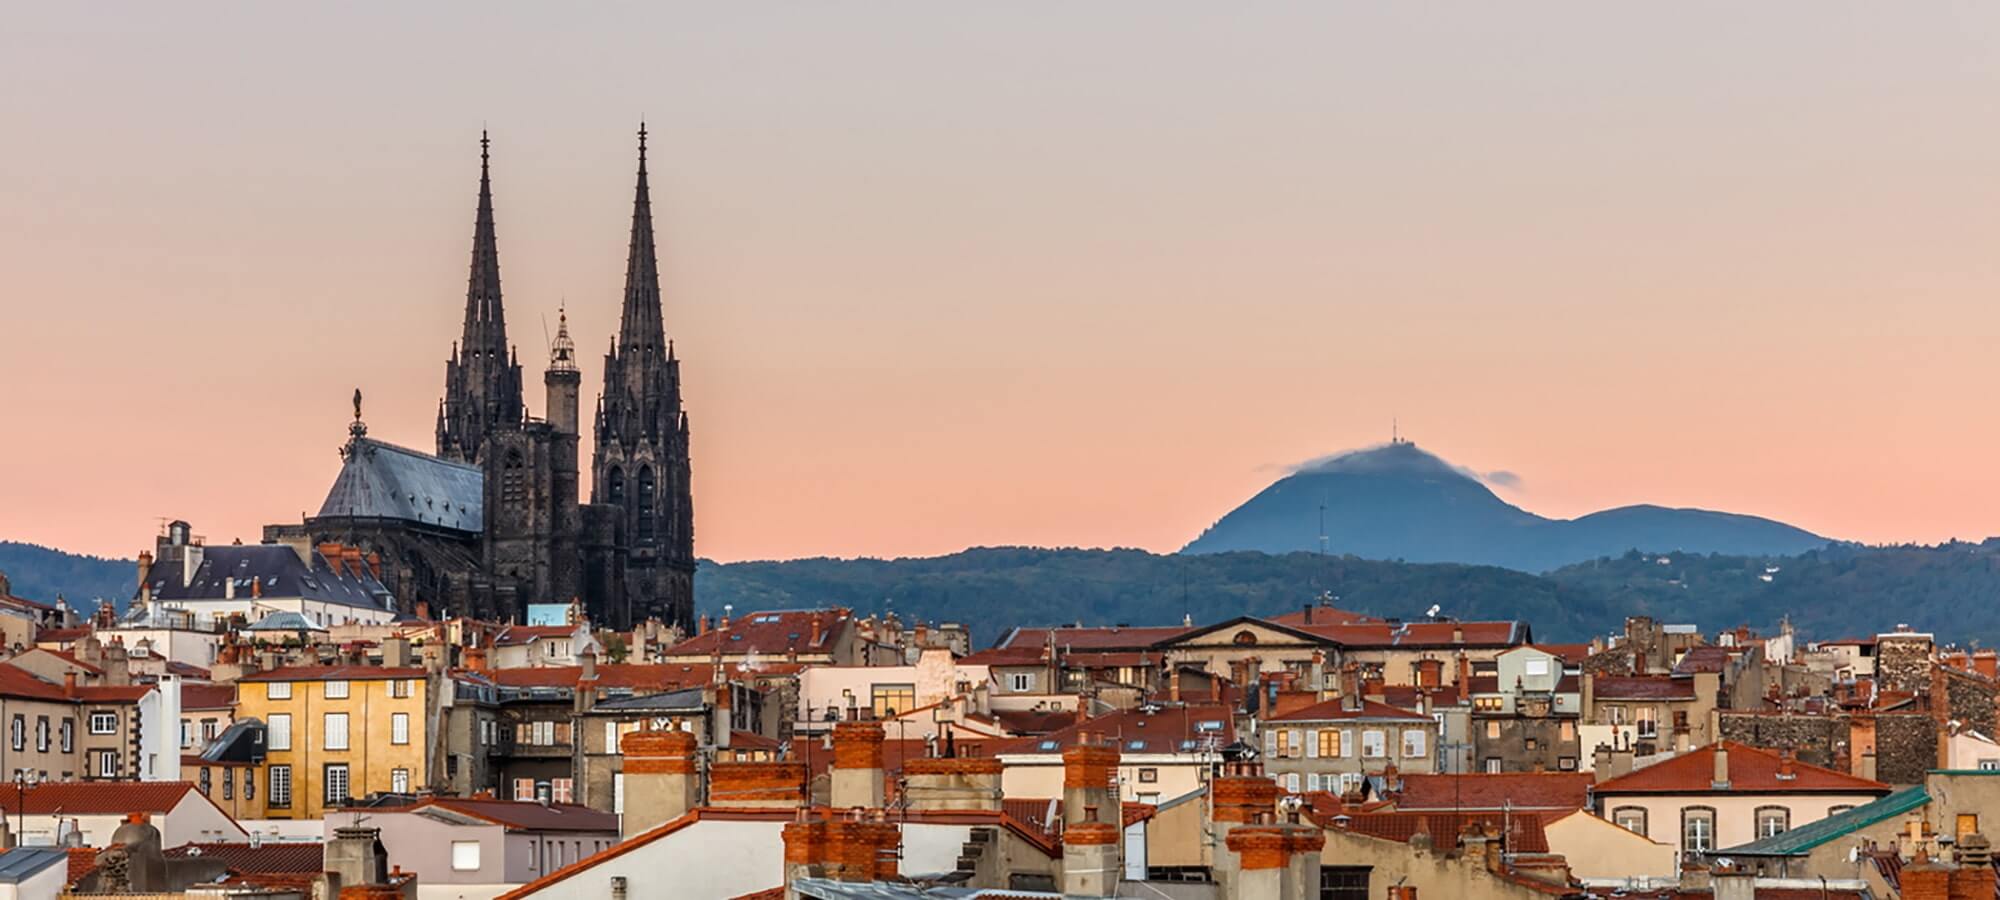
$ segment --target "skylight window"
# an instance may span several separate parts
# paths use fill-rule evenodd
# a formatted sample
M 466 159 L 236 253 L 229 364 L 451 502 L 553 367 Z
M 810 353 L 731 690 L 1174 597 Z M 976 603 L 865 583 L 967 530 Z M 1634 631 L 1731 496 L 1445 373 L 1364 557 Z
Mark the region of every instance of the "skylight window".
M 1145 740 L 1134 740 L 1129 742 L 1128 747 L 1130 750 L 1139 751 L 1146 749 L 1147 743 Z
M 1043 751 L 1053 751 L 1059 748 L 1059 742 L 1054 740 L 1045 740 L 1039 743 L 1039 749 Z
M 1202 720 L 1196 724 L 1196 730 L 1200 732 L 1218 732 L 1222 730 L 1224 723 L 1219 720 Z

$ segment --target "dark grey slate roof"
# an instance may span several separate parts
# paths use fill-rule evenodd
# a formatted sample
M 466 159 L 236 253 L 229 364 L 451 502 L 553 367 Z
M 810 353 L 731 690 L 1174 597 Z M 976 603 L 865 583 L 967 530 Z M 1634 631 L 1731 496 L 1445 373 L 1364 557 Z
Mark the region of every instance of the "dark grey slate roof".
M 365 437 L 354 440 L 342 468 L 317 515 L 321 517 L 391 518 L 475 533 L 483 529 L 483 472 L 476 466 L 455 462 Z
M 661 711 L 698 710 L 704 708 L 703 690 L 699 687 L 668 692 L 606 700 L 596 703 L 594 708 L 600 710 L 648 711 Z
M 287 632 L 310 631 L 327 631 L 322 627 L 314 624 L 297 612 L 286 610 L 270 612 L 256 622 L 245 627 L 245 631 L 276 631 Z
M 291 547 L 277 544 L 206 546 L 201 563 L 187 583 L 182 585 L 178 565 L 155 565 L 148 576 L 155 602 L 222 600 L 228 596 L 229 581 L 235 581 L 235 598 L 242 599 L 253 596 L 252 581 L 261 582 L 255 593 L 271 598 L 297 597 L 364 608 L 385 609 L 391 592 L 370 573 L 334 569 L 316 550 L 312 553 L 313 563 L 310 570 Z

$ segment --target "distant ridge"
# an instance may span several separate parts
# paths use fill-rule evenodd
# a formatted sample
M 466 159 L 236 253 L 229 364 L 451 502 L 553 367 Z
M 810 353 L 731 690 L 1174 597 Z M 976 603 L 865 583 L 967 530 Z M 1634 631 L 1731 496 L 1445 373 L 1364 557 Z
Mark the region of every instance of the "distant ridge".
M 0 541 L 0 571 L 9 581 L 9 591 L 16 596 L 51 604 L 61 595 L 84 613 L 95 610 L 99 598 L 111 599 L 120 609 L 137 588 L 135 562 L 76 554 L 28 543 Z
M 1721 512 L 1642 505 L 1615 508 L 1568 520 L 1545 518 L 1503 501 L 1474 476 L 1405 440 L 1316 462 L 1277 481 L 1223 517 L 1182 549 L 1195 554 L 1251 550 L 1274 554 L 1319 551 L 1322 532 L 1328 552 L 1374 559 L 1492 565 L 1528 572 L 1544 572 L 1574 563 L 1619 555 L 1629 550 L 1768 556 L 1793 555 L 1826 546 L 1828 538 L 1770 519 Z

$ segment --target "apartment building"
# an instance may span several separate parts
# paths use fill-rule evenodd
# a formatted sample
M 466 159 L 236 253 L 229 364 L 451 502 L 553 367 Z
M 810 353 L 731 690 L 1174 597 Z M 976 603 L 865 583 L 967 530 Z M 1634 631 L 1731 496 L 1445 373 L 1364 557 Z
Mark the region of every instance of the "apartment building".
M 355 798 L 381 792 L 410 793 L 432 782 L 428 768 L 432 698 L 424 667 L 402 666 L 333 665 L 287 667 L 246 676 L 239 685 L 237 718 L 259 720 L 266 727 L 266 755 L 262 767 L 264 802 L 270 818 L 317 818 Z

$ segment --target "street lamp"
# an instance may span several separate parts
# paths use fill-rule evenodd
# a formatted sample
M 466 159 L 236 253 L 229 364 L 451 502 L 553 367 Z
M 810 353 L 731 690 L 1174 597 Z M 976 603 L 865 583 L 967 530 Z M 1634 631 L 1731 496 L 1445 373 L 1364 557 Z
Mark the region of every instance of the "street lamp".
M 17 823 L 14 841 L 16 847 L 24 846 L 25 826 L 25 796 L 28 791 L 38 786 L 40 779 L 39 773 L 35 770 L 24 770 L 22 774 L 16 781 L 17 795 Z

